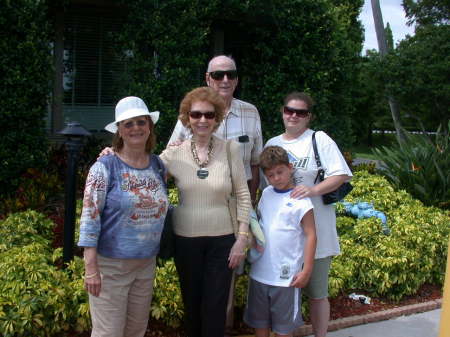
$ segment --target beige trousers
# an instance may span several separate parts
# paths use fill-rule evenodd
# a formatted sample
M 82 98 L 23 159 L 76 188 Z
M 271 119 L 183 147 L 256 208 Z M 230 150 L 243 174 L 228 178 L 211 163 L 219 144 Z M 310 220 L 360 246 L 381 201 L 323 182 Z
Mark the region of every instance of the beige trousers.
M 155 272 L 156 258 L 146 259 L 115 259 L 103 257 L 98 255 L 97 259 L 102 281 L 100 295 L 96 297 L 89 294 L 89 301 L 93 327 L 91 337 L 143 337 L 147 328 L 153 289 L 153 283 Z

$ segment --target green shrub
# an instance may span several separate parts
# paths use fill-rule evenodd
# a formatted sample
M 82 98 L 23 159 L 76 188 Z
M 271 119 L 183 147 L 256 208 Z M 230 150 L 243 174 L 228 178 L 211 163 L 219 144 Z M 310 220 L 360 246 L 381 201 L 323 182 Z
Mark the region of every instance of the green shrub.
M 0 223 L 0 252 L 3 252 L 11 248 L 19 246 L 23 246 L 34 243 L 40 244 L 48 249 L 51 249 L 51 242 L 53 233 L 54 223 L 44 215 L 35 211 L 30 210 L 30 211 L 12 214 L 6 219 Z
M 352 202 L 365 201 L 373 203 L 375 209 L 384 212 L 387 216 L 388 225 L 391 230 L 391 234 L 387 236 L 382 233 L 381 222 L 378 218 L 356 219 L 345 216 L 338 216 L 337 221 L 342 253 L 334 259 L 330 275 L 330 295 L 334 296 L 340 292 L 361 289 L 374 296 L 385 296 L 392 299 L 397 300 L 404 296 L 416 293 L 420 286 L 425 283 L 442 284 L 445 269 L 447 242 L 450 231 L 449 223 L 450 212 L 433 207 L 427 207 L 404 191 L 396 191 L 384 177 L 371 175 L 363 170 L 355 173 L 353 181 L 354 189 L 345 200 Z M 342 210 L 342 206 L 338 206 L 338 211 Z
M 373 162 L 369 162 L 367 163 L 361 163 L 352 167 L 352 172 L 363 171 L 367 171 L 368 173 L 375 174 L 376 172 L 376 164 Z
M 28 336 L 40 336 L 44 337 L 59 336 L 64 332 L 75 326 L 78 317 L 77 308 L 73 304 L 74 293 L 70 286 L 70 280 L 66 271 L 58 270 L 54 265 L 54 261 L 48 247 L 38 243 L 23 246 L 14 247 L 0 253 L 0 269 L 2 273 L 0 279 L 0 334 L 5 337 Z
M 402 146 L 390 147 L 383 146 L 381 149 L 375 149 L 374 152 L 384 164 L 384 170 L 381 171 L 398 189 L 404 189 L 414 197 L 429 205 L 437 206 L 446 209 L 450 209 L 450 149 L 449 142 L 450 136 L 449 132 L 450 126 L 450 121 L 447 130 L 443 131 L 439 128 L 433 142 L 427 135 L 414 135 L 406 134 L 406 138 L 405 142 Z
M 70 327 L 78 332 L 88 331 L 91 327 L 91 320 L 89 306 L 88 294 L 84 286 L 84 281 L 83 277 L 84 273 L 84 260 L 76 255 L 69 264 L 66 270 L 69 277 L 69 287 L 72 291 L 72 295 L 70 299 L 70 303 L 72 308 L 72 312 L 74 316 L 72 321 L 75 323 Z M 59 254 L 58 258 L 60 259 L 63 255 Z
M 427 207 L 403 190 L 396 191 L 386 178 L 363 171 L 357 171 L 353 180 L 354 189 L 345 199 L 350 202 L 365 201 L 372 202 L 375 209 L 384 212 L 387 216 L 391 233 L 388 237 L 382 233 L 380 220 L 376 218 L 358 219 L 340 214 L 337 219 L 342 253 L 333 259 L 329 285 L 331 298 L 343 292 L 363 290 L 372 296 L 383 296 L 396 300 L 406 295 L 414 294 L 423 283 L 442 284 L 446 261 L 447 242 L 450 230 L 449 225 L 450 212 L 433 207 Z M 2 273 L 0 280 L 0 335 L 7 337 L 30 336 L 64 336 L 66 332 L 75 330 L 81 332 L 90 330 L 90 319 L 87 293 L 83 286 L 84 262 L 77 256 L 64 271 L 57 267 L 61 262 L 61 248 L 52 253 L 50 245 L 52 223 L 41 214 L 31 211 L 11 215 L 0 224 L 0 269 Z M 169 260 L 157 266 L 150 316 L 172 327 L 178 327 L 183 317 L 183 308 L 177 273 L 173 261 Z M 238 277 L 236 292 L 236 305 L 242 309 L 245 305 L 248 276 Z M 176 202 L 176 189 L 169 191 L 172 204 Z M 344 208 L 339 203 L 336 210 L 341 213 Z M 302 309 L 305 314 L 309 311 L 305 302 Z M 77 215 L 81 210 L 81 201 L 77 205 Z
M 151 307 L 151 317 L 162 321 L 167 325 L 171 327 L 178 327 L 182 321 L 184 312 L 182 299 L 178 276 L 176 270 L 174 261 L 172 259 L 167 261 L 161 266 L 156 266 L 156 274 L 154 282 L 153 297 Z

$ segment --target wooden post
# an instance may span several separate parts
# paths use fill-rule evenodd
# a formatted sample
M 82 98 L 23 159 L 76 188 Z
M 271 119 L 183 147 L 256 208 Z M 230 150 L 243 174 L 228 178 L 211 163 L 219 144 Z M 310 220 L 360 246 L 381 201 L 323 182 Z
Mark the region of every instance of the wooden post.
M 440 322 L 440 330 L 439 337 L 446 337 L 450 336 L 450 239 L 449 239 L 447 259 L 446 275 L 445 276 L 444 291 L 442 308 Z

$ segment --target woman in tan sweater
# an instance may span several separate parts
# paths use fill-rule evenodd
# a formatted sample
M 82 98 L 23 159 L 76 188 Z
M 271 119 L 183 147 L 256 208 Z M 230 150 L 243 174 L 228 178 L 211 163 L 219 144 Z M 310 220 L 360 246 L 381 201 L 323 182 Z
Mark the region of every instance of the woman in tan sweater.
M 237 143 L 231 142 L 230 147 L 232 166 L 230 173 L 227 157 L 226 142 L 212 135 L 225 116 L 225 105 L 221 98 L 212 88 L 200 87 L 189 92 L 181 102 L 179 120 L 192 131 L 192 138 L 177 146 L 169 147 L 160 156 L 179 190 L 179 204 L 174 213 L 175 251 L 175 262 L 179 274 L 185 310 L 187 336 L 192 337 L 223 337 L 227 302 L 233 268 L 237 267 L 245 257 L 245 252 L 248 242 L 248 221 L 251 204 L 242 157 Z M 233 228 L 228 202 L 233 187 L 237 200 L 237 212 L 238 228 Z

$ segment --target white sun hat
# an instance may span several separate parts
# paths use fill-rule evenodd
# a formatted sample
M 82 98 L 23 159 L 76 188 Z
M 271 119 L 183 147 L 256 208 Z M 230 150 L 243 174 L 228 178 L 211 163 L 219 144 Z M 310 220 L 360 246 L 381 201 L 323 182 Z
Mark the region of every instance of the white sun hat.
M 143 100 L 138 97 L 133 96 L 129 96 L 122 99 L 117 103 L 115 110 L 115 121 L 108 124 L 105 127 L 106 130 L 112 133 L 116 133 L 117 129 L 117 123 L 124 120 L 140 116 L 150 116 L 150 117 L 154 125 L 158 121 L 160 112 L 158 111 L 149 112 L 147 107 Z

